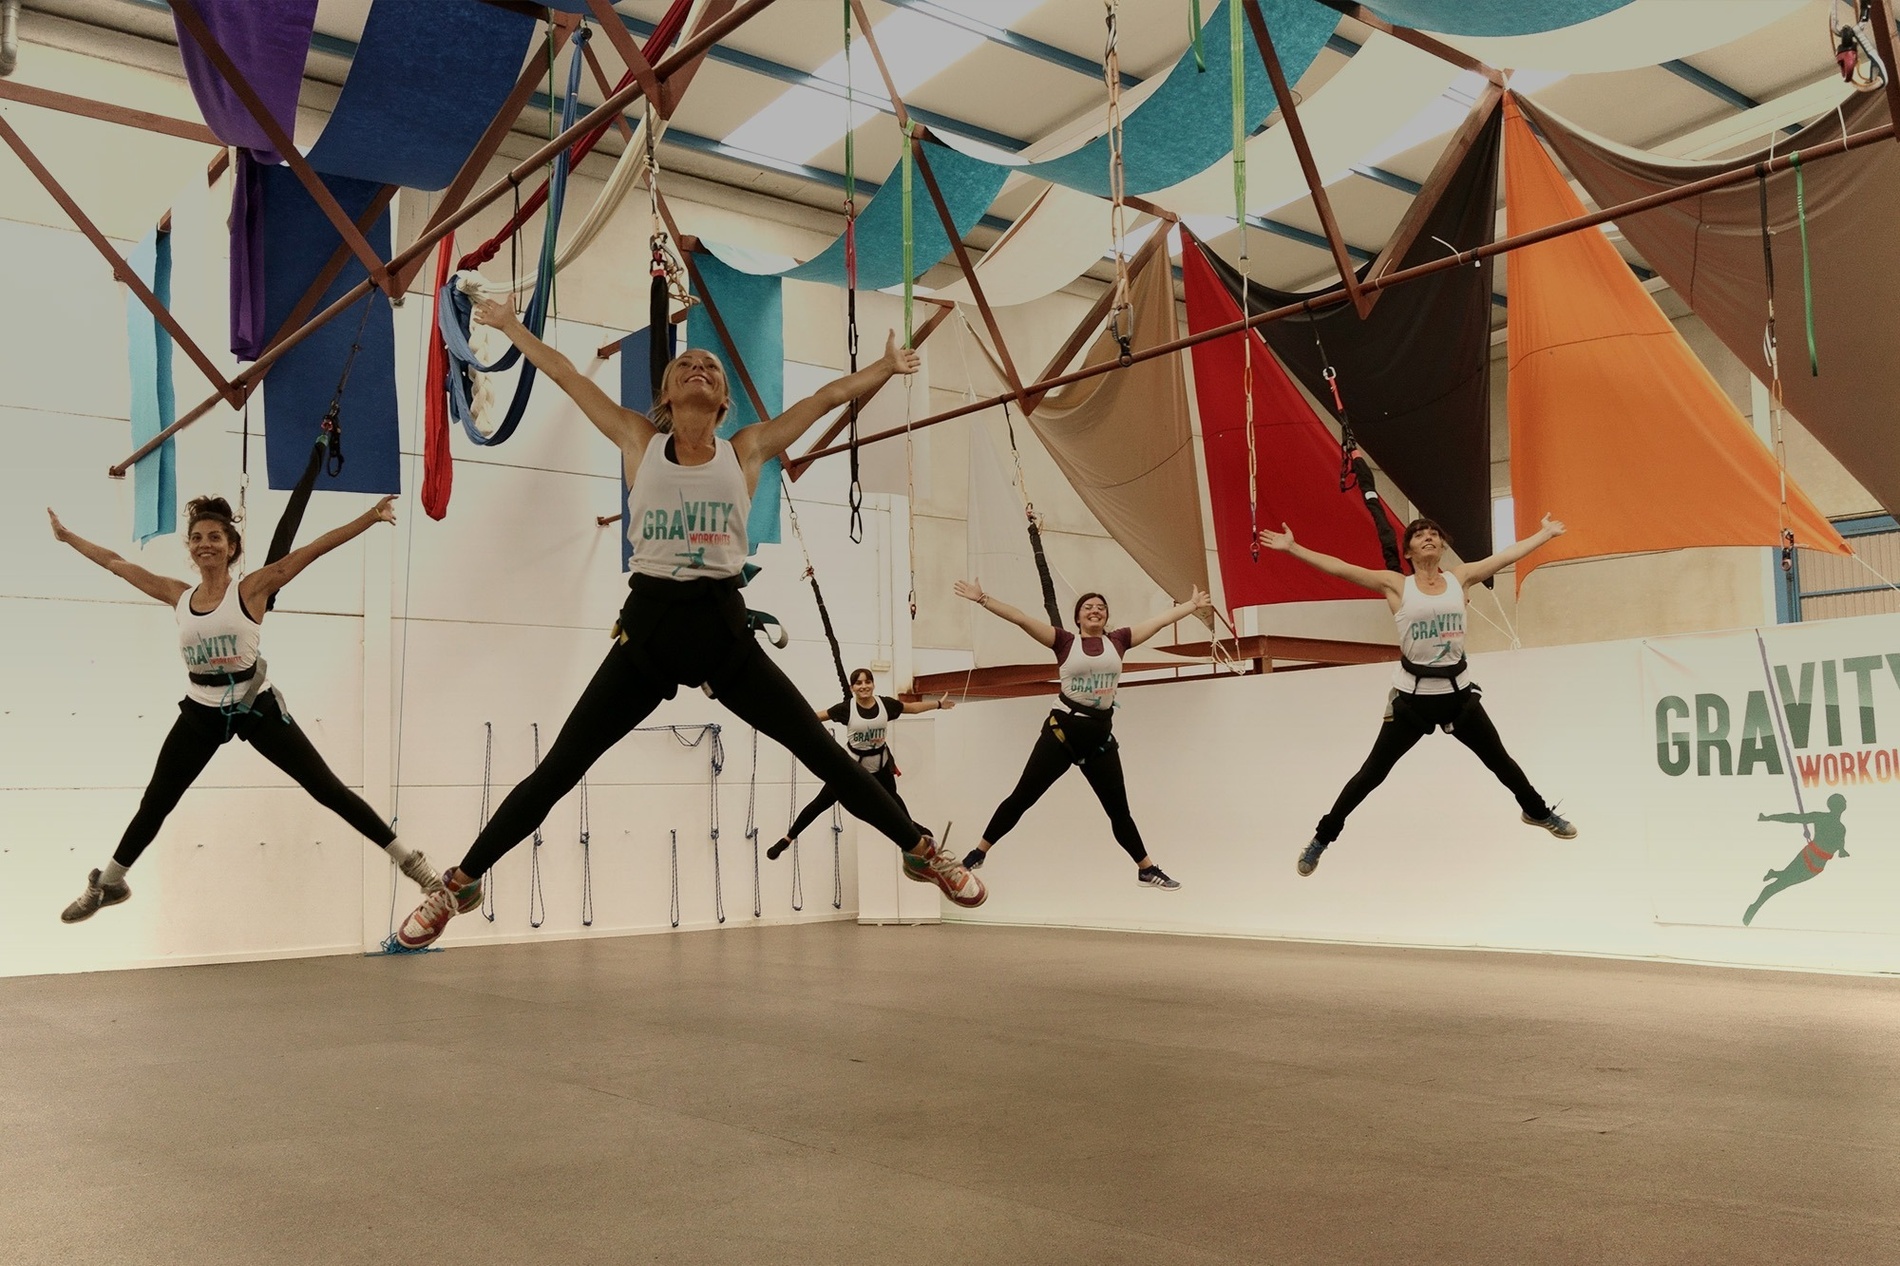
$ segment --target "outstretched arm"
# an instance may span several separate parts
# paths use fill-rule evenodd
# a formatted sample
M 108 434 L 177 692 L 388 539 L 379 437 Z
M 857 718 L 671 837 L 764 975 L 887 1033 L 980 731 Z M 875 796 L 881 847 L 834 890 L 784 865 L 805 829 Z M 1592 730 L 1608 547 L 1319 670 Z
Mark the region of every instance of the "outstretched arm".
M 1451 569 L 1463 587 L 1482 583 L 1500 571 L 1525 557 L 1544 544 L 1565 532 L 1567 526 L 1545 514 L 1542 519 L 1541 530 L 1531 537 L 1518 542 L 1483 559 Z
M 955 701 L 947 693 L 937 700 L 904 701 L 903 706 L 903 711 L 906 715 L 935 710 L 947 710 L 956 707 Z
M 895 375 L 916 373 L 921 364 L 920 356 L 912 349 L 899 347 L 893 330 L 888 336 L 884 356 L 868 368 L 833 381 L 812 395 L 796 403 L 774 418 L 742 429 L 733 436 L 734 449 L 741 460 L 751 466 L 759 466 L 782 453 L 816 422 L 834 409 L 880 386 Z
M 978 584 L 960 580 L 954 584 L 954 590 L 958 596 L 974 602 L 988 611 L 1018 626 L 1045 647 L 1054 648 L 1056 630 L 1047 622 L 1030 616 L 1011 605 L 989 597 Z
M 507 303 L 483 298 L 474 304 L 473 319 L 502 332 L 540 372 L 546 375 L 572 399 L 590 421 L 604 435 L 625 452 L 640 454 L 657 430 L 645 415 L 617 403 L 597 384 L 581 373 L 568 357 L 530 333 Z
M 393 496 L 385 496 L 372 508 L 348 523 L 324 534 L 307 544 L 292 551 L 283 558 L 247 575 L 241 584 L 241 594 L 255 610 L 287 584 L 312 562 L 358 536 L 378 522 L 394 523 Z
M 114 552 L 84 539 L 66 529 L 49 506 L 47 511 L 55 539 L 69 545 L 86 558 L 125 580 L 150 597 L 173 606 L 191 586 L 183 581 L 157 575 L 131 562 Z
M 1316 569 L 1383 594 L 1394 599 L 1403 593 L 1403 577 L 1395 572 L 1375 570 L 1354 565 L 1331 555 L 1311 550 L 1297 544 L 1290 530 L 1284 524 L 1280 531 L 1262 530 L 1257 537 L 1260 544 L 1272 550 L 1283 552 Z
M 1190 615 L 1203 610 L 1211 610 L 1211 601 L 1208 594 L 1196 586 L 1187 602 L 1178 605 L 1161 615 L 1131 626 L 1131 648 L 1145 643 L 1163 629 Z
M 1816 813 L 1778 813 L 1774 814 L 1758 814 L 1758 822 L 1774 822 L 1807 825 L 1814 825 L 1830 815 Z

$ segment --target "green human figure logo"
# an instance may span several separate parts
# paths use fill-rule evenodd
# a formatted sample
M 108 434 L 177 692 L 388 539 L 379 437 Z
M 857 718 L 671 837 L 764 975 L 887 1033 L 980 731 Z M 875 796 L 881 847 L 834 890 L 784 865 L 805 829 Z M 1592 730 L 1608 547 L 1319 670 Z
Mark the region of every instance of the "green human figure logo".
M 683 570 L 692 569 L 703 569 L 706 565 L 705 561 L 706 547 L 701 546 L 689 551 L 680 551 L 675 553 L 675 557 L 683 560 L 673 568 L 673 575 L 678 576 Z
M 1763 878 L 1766 886 L 1744 913 L 1742 923 L 1747 926 L 1770 897 L 1787 888 L 1818 876 L 1830 860 L 1849 856 L 1845 846 L 1846 828 L 1841 817 L 1847 803 L 1845 797 L 1837 793 L 1829 796 L 1826 812 L 1759 814 L 1758 821 L 1800 824 L 1811 827 L 1812 837 L 1797 856 L 1783 869 L 1767 871 Z

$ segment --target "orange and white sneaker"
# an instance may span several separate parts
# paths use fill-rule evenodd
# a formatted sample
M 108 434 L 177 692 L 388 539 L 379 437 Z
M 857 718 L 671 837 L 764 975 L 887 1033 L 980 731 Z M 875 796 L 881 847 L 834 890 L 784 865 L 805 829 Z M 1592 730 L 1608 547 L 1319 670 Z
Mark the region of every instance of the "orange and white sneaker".
M 965 908 L 981 906 L 987 897 L 987 890 L 983 882 L 951 854 L 941 851 L 934 840 L 926 841 L 925 851 L 922 855 L 906 851 L 903 856 L 904 874 L 915 881 L 935 884 L 951 902 Z
M 467 913 L 477 908 L 482 900 L 481 880 L 468 877 L 456 868 L 442 878 L 441 888 L 427 894 L 423 902 L 408 917 L 396 933 L 398 943 L 408 949 L 421 949 L 433 944 L 442 934 L 448 921 L 457 913 Z

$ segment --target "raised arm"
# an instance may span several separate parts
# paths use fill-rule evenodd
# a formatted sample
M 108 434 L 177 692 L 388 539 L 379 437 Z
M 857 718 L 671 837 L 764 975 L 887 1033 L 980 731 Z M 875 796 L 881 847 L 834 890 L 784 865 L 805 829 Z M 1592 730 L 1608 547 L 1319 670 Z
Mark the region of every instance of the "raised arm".
M 385 496 L 373 507 L 351 521 L 292 551 L 283 558 L 246 575 L 241 584 L 241 594 L 252 610 L 260 610 L 270 597 L 285 586 L 312 562 L 358 536 L 378 522 L 394 523 L 393 496 Z
M 657 430 L 646 416 L 614 401 L 599 385 L 583 375 L 566 355 L 537 338 L 521 323 L 508 303 L 482 298 L 474 304 L 473 319 L 503 333 L 539 371 L 557 384 L 575 403 L 598 430 L 625 452 L 640 455 Z
M 880 386 L 895 375 L 915 373 L 922 363 L 914 349 L 898 347 L 895 332 L 891 330 L 883 357 L 868 368 L 833 381 L 812 395 L 796 403 L 774 418 L 742 429 L 733 436 L 733 445 L 740 460 L 755 468 L 781 454 L 818 420 L 840 406 Z
M 1566 530 L 1566 525 L 1546 514 L 1542 519 L 1541 530 L 1531 537 L 1518 542 L 1483 559 L 1450 569 L 1464 587 L 1482 583 L 1504 568 L 1514 564 Z
M 47 510 L 55 538 L 73 548 L 84 557 L 125 580 L 146 595 L 168 605 L 175 605 L 181 595 L 192 587 L 186 582 L 158 575 L 131 562 L 114 552 L 84 539 L 67 529 L 49 506 Z
M 1054 649 L 1056 629 L 1047 622 L 1030 616 L 1010 605 L 990 597 L 982 591 L 980 584 L 959 580 L 953 587 L 958 596 L 974 602 L 987 611 L 1016 625 L 1045 647 Z
M 903 713 L 907 715 L 920 713 L 935 710 L 948 710 L 956 706 L 956 702 L 946 693 L 939 699 L 935 701 L 926 700 L 912 701 L 904 701 L 902 705 Z
M 1190 615 L 1203 610 L 1211 610 L 1211 600 L 1208 594 L 1197 586 L 1192 591 L 1189 600 L 1172 608 L 1161 615 L 1131 626 L 1130 648 L 1141 645 L 1152 638 L 1163 629 Z
M 1257 535 L 1259 543 L 1269 549 L 1287 553 L 1294 558 L 1327 574 L 1335 576 L 1395 599 L 1403 593 L 1403 577 L 1395 572 L 1371 569 L 1355 565 L 1333 556 L 1308 549 L 1297 544 L 1291 531 L 1283 524 L 1281 531 L 1263 530 Z

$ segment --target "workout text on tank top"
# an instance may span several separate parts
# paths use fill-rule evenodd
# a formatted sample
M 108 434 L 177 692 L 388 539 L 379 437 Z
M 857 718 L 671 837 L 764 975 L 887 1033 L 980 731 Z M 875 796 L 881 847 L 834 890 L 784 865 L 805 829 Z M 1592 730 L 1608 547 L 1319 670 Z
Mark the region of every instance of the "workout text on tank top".
M 1418 588 L 1414 574 L 1405 576 L 1402 601 L 1394 616 L 1402 658 L 1419 665 L 1443 665 L 1457 662 L 1465 653 L 1465 595 L 1457 578 L 1449 572 L 1440 572 L 1447 588 L 1440 594 L 1426 594 Z M 1469 673 L 1462 673 L 1456 678 L 1417 678 L 1397 664 L 1394 669 L 1394 688 L 1405 693 L 1435 694 L 1450 693 L 1469 685 Z
M 262 627 L 243 610 L 238 580 L 232 579 L 220 604 L 212 612 L 200 614 L 190 607 L 198 589 L 187 589 L 175 606 L 180 648 L 187 672 L 205 674 L 237 674 L 257 663 Z M 216 708 L 230 700 L 229 683 L 210 685 L 188 682 L 187 698 Z
M 903 712 L 902 702 L 890 697 L 878 697 L 869 716 L 865 715 L 854 698 L 830 709 L 827 715 L 835 722 L 847 726 L 846 740 L 849 750 L 868 766 L 880 766 L 888 749 L 889 722 Z
M 1124 656 L 1130 647 L 1132 635 L 1128 627 L 1110 631 L 1100 637 L 1083 637 L 1062 629 L 1056 630 L 1053 650 L 1059 666 L 1060 692 L 1064 700 L 1099 712 L 1113 708 Z
M 666 579 L 728 578 L 740 574 L 747 556 L 747 519 L 751 499 L 741 465 L 729 441 L 715 438 L 713 459 L 696 466 L 681 465 L 672 457 L 672 437 L 661 434 L 652 438 L 629 491 L 626 533 L 631 549 L 630 569 L 635 573 Z

